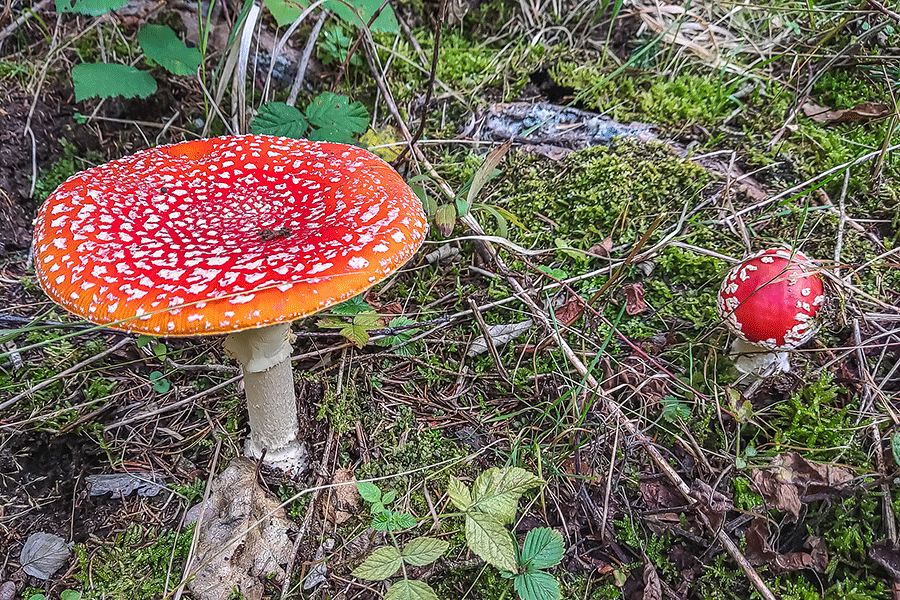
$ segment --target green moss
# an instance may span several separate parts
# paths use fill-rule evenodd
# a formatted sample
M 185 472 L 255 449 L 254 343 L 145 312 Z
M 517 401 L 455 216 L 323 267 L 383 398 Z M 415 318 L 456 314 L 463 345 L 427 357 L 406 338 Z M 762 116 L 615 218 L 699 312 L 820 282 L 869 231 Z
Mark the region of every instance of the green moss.
M 192 540 L 192 528 L 180 534 L 170 531 L 160 531 L 135 524 L 115 537 L 114 543 L 101 545 L 92 551 L 86 544 L 76 545 L 77 566 L 73 577 L 83 584 L 82 597 L 86 600 L 98 600 L 110 598 L 130 598 L 136 600 L 159 598 L 164 595 L 164 587 L 170 563 L 176 566 L 169 581 L 170 588 L 181 579 L 176 565 L 181 565 L 186 558 Z
M 93 164 L 103 163 L 103 156 L 97 151 L 88 151 L 83 159 L 79 155 L 79 151 L 75 146 L 64 139 L 59 140 L 62 147 L 62 153 L 56 161 L 48 168 L 40 171 L 35 187 L 34 199 L 37 203 L 41 203 L 61 184 L 68 178 Z

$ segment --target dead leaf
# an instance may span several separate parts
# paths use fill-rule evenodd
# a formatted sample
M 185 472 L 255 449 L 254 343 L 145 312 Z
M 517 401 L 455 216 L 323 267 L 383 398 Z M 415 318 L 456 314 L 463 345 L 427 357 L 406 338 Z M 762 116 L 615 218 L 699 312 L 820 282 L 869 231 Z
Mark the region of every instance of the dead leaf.
M 336 524 L 343 524 L 359 511 L 359 495 L 354 474 L 350 468 L 340 468 L 335 473 L 332 480 L 334 486 L 323 505 L 324 516 L 329 521 Z
M 811 102 L 805 102 L 801 108 L 806 116 L 817 123 L 841 123 L 855 121 L 869 120 L 883 117 L 892 113 L 888 105 L 880 103 L 861 103 L 850 109 L 836 110 L 831 110 L 817 105 Z
M 696 501 L 698 510 L 705 516 L 713 530 L 718 530 L 721 526 L 727 512 L 733 509 L 733 502 L 729 497 L 722 493 L 715 490 L 705 482 L 695 479 L 691 483 L 690 497 Z
M 276 498 L 270 496 L 256 482 L 256 462 L 238 456 L 212 483 L 209 497 L 203 512 L 195 555 L 193 576 L 188 585 L 194 597 L 200 600 L 223 600 L 238 592 L 248 600 L 261 600 L 265 589 L 264 581 L 270 578 L 275 582 L 283 582 L 286 575 L 283 567 L 289 562 L 294 547 L 287 533 L 296 526 L 286 517 L 284 509 Z
M 624 286 L 624 290 L 626 295 L 626 312 L 630 315 L 635 315 L 647 311 L 647 306 L 644 300 L 644 293 L 642 283 L 636 283 Z
M 826 545 L 823 539 L 817 536 L 810 536 L 804 543 L 804 547 L 808 552 L 796 552 L 781 554 L 774 550 L 770 538 L 767 521 L 762 518 L 756 518 L 751 523 L 745 535 L 745 556 L 752 565 L 756 566 L 767 565 L 777 572 L 790 572 L 805 569 L 810 569 L 819 573 L 823 573 L 828 565 L 828 558 Z
M 767 469 L 754 469 L 751 474 L 751 478 L 760 494 L 778 510 L 789 513 L 795 522 L 798 518 L 804 502 L 826 499 L 842 491 L 852 479 L 852 475 L 848 470 L 832 465 L 808 461 L 796 453 L 785 453 L 775 457 Z
M 646 557 L 644 558 L 643 581 L 644 585 L 643 596 L 643 600 L 661 600 L 662 596 L 661 585 L 659 577 L 651 561 Z
M 597 244 L 592 245 L 589 250 L 590 253 L 603 257 L 609 257 L 611 253 L 613 242 L 611 237 L 607 236 L 603 241 Z
M 562 306 L 555 310 L 555 319 L 565 327 L 569 327 L 574 324 L 583 313 L 583 302 L 578 298 L 571 298 L 565 302 Z
M 900 552 L 896 544 L 887 539 L 870 545 L 868 554 L 872 559 L 886 569 L 895 580 L 900 580 Z

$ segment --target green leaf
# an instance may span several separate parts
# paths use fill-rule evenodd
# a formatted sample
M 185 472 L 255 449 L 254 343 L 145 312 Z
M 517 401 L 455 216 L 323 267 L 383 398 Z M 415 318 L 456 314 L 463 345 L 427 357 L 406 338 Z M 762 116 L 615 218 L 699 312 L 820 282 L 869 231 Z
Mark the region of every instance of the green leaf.
M 368 331 L 368 330 L 380 328 L 382 324 L 379 315 L 373 312 L 363 312 L 354 316 L 353 321 L 353 325 L 361 327 Z
M 365 26 L 382 4 L 382 0 L 329 0 L 323 7 L 331 10 L 348 23 L 357 27 Z M 399 33 L 399 26 L 390 4 L 388 3 L 371 26 L 371 30 L 377 32 Z
M 418 525 L 418 520 L 412 515 L 408 513 L 395 513 L 392 518 L 392 522 L 395 526 L 393 531 L 399 531 L 412 528 Z
M 358 492 L 363 499 L 370 503 L 374 503 L 380 501 L 381 497 L 381 490 L 375 483 L 368 481 L 359 481 L 356 483 Z
M 511 142 L 507 141 L 490 152 L 482 164 L 475 173 L 471 181 L 465 203 L 467 211 L 471 208 L 485 184 L 496 175 L 496 170 L 498 166 L 510 149 Z M 462 210 L 460 214 L 464 214 Z
M 395 583 L 388 589 L 383 598 L 385 600 L 439 600 L 439 598 L 432 588 L 426 583 L 418 580 L 408 580 L 404 579 Z
M 412 338 L 412 330 L 405 330 L 399 331 L 392 335 L 388 335 L 377 340 L 376 344 L 383 347 L 399 346 Z M 396 317 L 389 322 L 389 327 L 393 328 L 415 324 L 414 320 L 403 317 Z M 412 348 L 408 347 L 401 347 L 396 350 L 397 353 L 403 355 L 412 355 Z
M 565 549 L 563 539 L 560 533 L 550 528 L 543 527 L 530 530 L 526 535 L 523 544 L 519 562 L 521 566 L 525 566 L 528 570 L 549 568 L 556 565 L 561 561 Z
M 275 19 L 280 28 L 295 21 L 307 7 L 307 3 L 299 0 L 265 0 L 266 5 Z
M 516 571 L 515 548 L 508 531 L 496 517 L 479 511 L 470 511 L 466 513 L 465 523 L 466 537 L 468 545 L 476 554 L 488 563 L 500 569 L 511 571 Z
M 341 329 L 339 333 L 358 348 L 363 348 L 367 343 L 369 339 L 368 331 L 365 328 L 355 324 L 351 324 Z
M 198 48 L 189 48 L 180 40 L 172 29 L 165 25 L 150 24 L 143 27 L 138 36 L 138 42 L 147 57 L 175 75 L 184 76 L 194 75 L 203 60 Z
M 153 352 L 156 358 L 160 360 L 165 360 L 167 353 L 167 346 L 163 343 L 158 343 L 153 346 Z
M 404 561 L 408 564 L 415 566 L 423 566 L 437 560 L 449 547 L 449 543 L 445 541 L 428 537 L 418 537 L 411 540 L 404 548 L 401 554 Z
M 369 121 L 369 115 L 364 105 L 359 102 L 351 102 L 348 97 L 325 91 L 312 101 L 306 110 L 306 116 L 310 124 L 318 129 L 309 134 L 310 140 L 348 143 L 352 143 L 358 135 L 366 131 Z
M 387 546 L 378 548 L 352 572 L 353 576 L 373 581 L 380 581 L 391 577 L 401 566 L 402 560 L 400 552 L 394 546 Z
M 685 404 L 681 402 L 675 396 L 667 395 L 662 399 L 663 409 L 662 418 L 671 423 L 675 423 L 686 420 L 690 417 L 690 408 Z
M 147 345 L 152 341 L 158 338 L 153 337 L 146 334 L 141 334 L 136 338 L 135 344 L 140 348 L 141 348 Z
M 153 390 L 161 394 L 166 393 L 171 387 L 171 385 L 162 372 L 155 370 L 148 375 L 152 385 Z
M 545 482 L 523 469 L 517 467 L 491 468 L 480 474 L 473 485 L 472 500 L 474 505 L 477 509 L 495 516 L 503 523 L 508 524 L 513 522 L 517 508 L 518 501 L 523 492 Z
M 372 528 L 378 531 L 394 530 L 392 527 L 392 516 L 389 511 L 375 514 L 372 521 Z
M 514 588 L 522 600 L 560 600 L 560 591 L 558 582 L 552 576 L 545 572 L 540 571 L 522 573 L 515 577 L 513 582 Z
M 330 311 L 337 315 L 354 315 L 366 312 L 374 312 L 374 308 L 363 299 L 362 296 L 359 295 L 332 307 Z
M 446 204 L 438 207 L 434 214 L 434 220 L 435 224 L 442 236 L 449 237 L 452 233 L 456 223 L 457 215 L 457 210 L 455 206 L 451 204 Z
M 308 129 L 308 125 L 306 119 L 301 111 L 294 107 L 281 102 L 270 102 L 261 106 L 257 115 L 252 122 L 250 127 L 251 133 L 256 134 L 269 135 L 299 139 L 304 137 Z
M 385 493 L 382 496 L 381 502 L 386 505 L 392 503 L 396 498 L 397 494 L 395 490 L 390 490 Z
M 462 512 L 466 512 L 471 508 L 473 503 L 470 491 L 467 486 L 458 479 L 451 476 L 448 486 L 448 494 L 452 504 Z
M 70 590 L 65 590 L 60 593 L 60 600 L 80 600 L 81 594 L 78 590 L 68 589 Z
M 97 63 L 84 63 L 75 66 L 72 71 L 76 100 L 80 102 L 92 97 L 106 98 L 120 96 L 128 98 L 133 97 L 146 97 L 154 93 L 157 88 L 156 82 L 149 73 L 137 69 L 133 67 L 119 64 Z
M 891 448 L 892 452 L 895 462 L 895 464 L 900 465 L 900 432 L 894 432 L 891 436 Z
M 62 13 L 68 12 L 94 16 L 98 16 L 123 7 L 127 2 L 127 0 L 56 0 L 55 5 L 56 11 Z

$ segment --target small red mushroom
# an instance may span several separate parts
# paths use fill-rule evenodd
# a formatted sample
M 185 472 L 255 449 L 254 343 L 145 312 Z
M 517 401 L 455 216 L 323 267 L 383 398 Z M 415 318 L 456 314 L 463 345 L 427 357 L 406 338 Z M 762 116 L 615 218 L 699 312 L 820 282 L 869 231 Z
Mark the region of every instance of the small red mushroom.
M 410 259 L 423 241 L 428 226 L 420 201 L 397 173 L 385 161 L 357 147 L 266 136 L 252 135 L 192 141 L 154 148 L 73 175 L 50 196 L 38 212 L 34 241 L 36 272 L 41 288 L 58 304 L 92 322 L 117 329 L 163 336 L 182 336 L 229 333 L 225 348 L 241 362 L 252 428 L 245 451 L 255 458 L 265 453 L 267 463 L 296 472 L 303 464 L 290 362 L 290 322 L 347 300 L 380 282 Z
M 774 366 L 781 371 L 789 371 L 788 351 L 795 349 L 812 338 L 817 330 L 815 318 L 825 298 L 822 280 L 816 268 L 804 254 L 783 247 L 760 252 L 732 268 L 721 285 L 717 303 L 718 313 L 730 330 L 738 336 L 732 347 L 732 353 L 738 356 L 735 363 L 738 369 L 744 372 L 763 372 Z

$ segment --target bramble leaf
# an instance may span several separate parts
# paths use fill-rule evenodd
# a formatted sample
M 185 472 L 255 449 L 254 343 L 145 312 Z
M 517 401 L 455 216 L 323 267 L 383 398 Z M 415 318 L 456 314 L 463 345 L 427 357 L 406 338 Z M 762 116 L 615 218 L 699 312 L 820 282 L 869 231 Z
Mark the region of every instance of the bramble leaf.
M 560 600 L 560 594 L 559 584 L 554 577 L 543 571 L 536 571 L 522 573 L 515 577 L 513 582 L 514 588 L 522 600 Z
M 375 503 L 380 501 L 381 497 L 381 490 L 375 483 L 368 481 L 358 481 L 356 485 L 360 496 L 369 503 Z
M 408 580 L 404 579 L 393 584 L 387 591 L 384 596 L 384 600 L 439 600 L 439 598 L 431 587 L 427 583 L 416 580 Z
M 138 42 L 147 57 L 175 75 L 186 76 L 195 74 L 202 61 L 202 56 L 197 48 L 188 48 L 168 25 L 148 24 L 141 29 L 138 36 Z
M 268 102 L 260 107 L 258 114 L 251 124 L 251 133 L 286 137 L 298 139 L 303 138 L 308 129 L 308 124 L 302 112 L 295 107 L 279 102 Z
M 408 564 L 415 566 L 424 566 L 438 559 L 449 547 L 449 543 L 445 541 L 434 538 L 426 537 L 418 537 L 411 540 L 403 549 L 401 554 L 404 561 Z
M 466 513 L 465 526 L 467 542 L 472 551 L 488 563 L 500 569 L 511 571 L 516 571 L 515 548 L 508 531 L 496 517 L 485 513 L 474 510 Z
M 562 534 L 550 528 L 542 527 L 529 530 L 525 537 L 520 555 L 519 563 L 529 571 L 537 569 L 542 569 L 554 566 L 560 562 L 565 550 Z
M 118 96 L 129 98 L 134 97 L 144 98 L 156 92 L 157 84 L 150 74 L 127 65 L 104 63 L 83 63 L 73 67 L 72 72 L 76 100 L 81 101 L 93 97 L 107 98 Z
M 342 336 L 352 343 L 358 348 L 363 348 L 368 343 L 369 337 L 368 331 L 363 327 L 355 324 L 351 324 L 341 329 L 339 333 Z
M 352 572 L 353 576 L 373 581 L 380 581 L 391 577 L 401 566 L 402 560 L 400 552 L 394 546 L 385 546 L 376 549 L 371 555 Z
M 467 486 L 458 479 L 451 476 L 448 486 L 448 494 L 451 501 L 460 511 L 467 512 L 472 506 L 472 499 L 471 494 Z
M 475 508 L 489 514 L 493 515 L 504 524 L 511 524 L 514 520 L 519 498 L 523 492 L 530 488 L 543 483 L 541 479 L 523 469 L 516 467 L 509 467 L 501 469 L 495 467 L 487 470 L 478 476 L 473 486 L 472 499 Z

